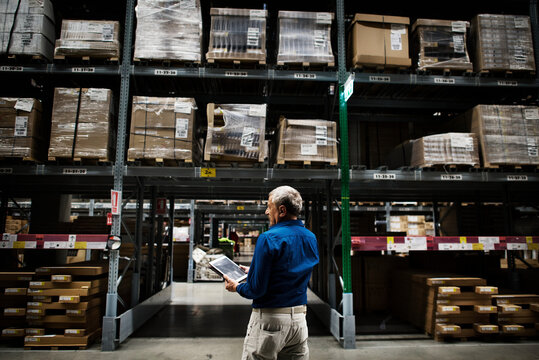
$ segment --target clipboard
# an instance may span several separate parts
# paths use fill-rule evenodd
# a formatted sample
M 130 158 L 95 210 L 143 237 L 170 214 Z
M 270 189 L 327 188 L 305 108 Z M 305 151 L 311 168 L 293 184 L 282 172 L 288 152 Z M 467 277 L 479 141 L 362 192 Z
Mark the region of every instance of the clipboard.
M 210 268 L 214 271 L 221 276 L 225 275 L 234 281 L 239 282 L 247 278 L 247 274 L 235 263 L 226 256 L 223 256 L 210 262 Z

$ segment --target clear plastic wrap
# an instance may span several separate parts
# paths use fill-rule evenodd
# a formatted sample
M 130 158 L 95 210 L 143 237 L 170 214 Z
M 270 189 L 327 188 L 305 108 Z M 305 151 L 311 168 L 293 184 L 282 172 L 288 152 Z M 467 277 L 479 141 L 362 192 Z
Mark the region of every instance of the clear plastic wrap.
M 282 164 L 292 161 L 306 161 L 327 162 L 333 164 L 338 164 L 337 143 L 337 130 L 335 122 L 323 120 L 292 120 L 281 117 L 279 124 L 278 133 L 277 163 Z
M 472 70 L 473 66 L 470 60 L 467 49 L 467 40 L 466 32 L 469 27 L 469 22 L 465 21 L 436 20 L 430 19 L 417 19 L 412 28 L 414 60 L 419 70 L 437 69 Z
M 130 140 L 128 152 L 128 159 L 176 159 L 194 161 L 193 156 L 199 154 L 198 144 L 193 136 L 196 106 L 195 100 L 191 98 L 169 98 L 138 96 L 133 96 Z
M 137 22 L 134 57 L 138 59 L 161 59 L 168 60 L 201 61 L 202 21 L 202 14 L 199 0 L 139 0 L 136 8 Z
M 217 104 L 209 103 L 207 107 L 208 128 L 204 156 L 204 161 L 217 160 L 250 160 L 260 162 L 264 162 L 265 152 L 265 133 L 266 105 L 242 104 Z
M 279 23 L 278 51 L 277 60 L 278 63 L 324 63 L 333 64 L 335 60 L 332 50 L 331 41 L 331 23 L 334 17 L 333 13 L 285 11 L 278 11 Z
M 492 165 L 539 165 L 539 156 L 538 152 L 539 140 L 539 107 L 533 106 L 491 105 L 478 105 L 471 112 L 471 130 L 479 136 L 484 165 L 488 167 Z
M 30 98 L 0 98 L 0 157 L 7 157 L 28 158 L 36 160 L 42 159 L 44 154 L 45 132 L 43 124 L 41 120 L 42 106 L 40 101 Z
M 109 160 L 112 149 L 113 128 L 112 121 L 112 91 L 108 89 L 86 88 L 55 88 L 53 105 L 49 153 L 49 157 L 70 158 L 83 158 Z
M 62 25 L 60 39 L 56 40 L 54 56 L 83 56 L 106 57 L 119 57 L 120 53 L 119 28 L 119 21 L 81 20 L 63 20 Z
M 266 62 L 266 24 L 267 10 L 211 8 L 210 12 L 211 18 L 211 23 L 209 44 L 208 51 L 206 55 L 207 60 L 229 59 L 230 60 L 256 60 L 260 62 Z
M 414 141 L 411 160 L 411 167 L 426 167 L 436 165 L 470 165 L 472 166 L 479 165 L 479 158 L 478 143 L 476 135 L 471 133 L 447 133 L 428 136 L 423 137 Z
M 475 17 L 472 21 L 472 30 L 476 57 L 474 63 L 475 71 L 506 71 L 517 70 L 536 71 L 535 66 L 533 40 L 531 30 L 530 17 L 521 15 L 502 15 L 480 14 Z
M 52 5 L 49 1 L 21 0 L 18 11 L 17 6 L 18 0 L 0 1 L 0 54 L 42 56 L 50 60 L 52 59 L 54 46 L 55 34 L 54 15 Z

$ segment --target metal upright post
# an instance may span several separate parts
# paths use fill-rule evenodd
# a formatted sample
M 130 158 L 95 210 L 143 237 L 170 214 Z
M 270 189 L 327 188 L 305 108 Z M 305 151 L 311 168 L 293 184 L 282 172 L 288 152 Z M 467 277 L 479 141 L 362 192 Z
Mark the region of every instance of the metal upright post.
M 127 120 L 127 114 L 129 105 L 130 71 L 132 56 L 133 18 L 134 18 L 135 0 L 126 0 L 126 8 L 122 57 L 122 62 L 120 68 L 121 81 L 120 88 L 120 95 L 118 119 L 118 128 L 116 142 L 116 155 L 113 169 L 114 179 L 114 190 L 120 191 L 120 197 L 117 204 L 122 204 L 121 192 L 123 189 L 123 178 L 125 161 L 124 157 L 125 147 Z M 102 351 L 114 351 L 119 345 L 117 323 L 117 305 L 118 299 L 117 288 L 118 270 L 119 250 L 111 250 L 109 253 L 109 264 L 108 287 L 106 302 L 106 311 L 103 319 L 102 340 Z M 113 222 L 111 230 L 111 235 L 121 236 L 121 206 L 120 209 L 120 215 L 113 215 Z
M 324 264 L 328 278 L 327 288 L 328 296 L 328 301 L 331 308 L 336 308 L 336 275 L 333 266 L 333 238 L 334 234 L 333 213 L 333 205 L 332 184 L 332 180 L 326 180 L 326 192 L 327 196 L 326 203 L 327 229 L 326 260 Z
M 131 301 L 132 307 L 136 306 L 139 302 L 140 296 L 140 278 L 142 263 L 142 228 L 143 224 L 144 202 L 144 188 L 143 179 L 140 179 L 138 186 L 137 203 L 136 224 L 135 237 L 136 247 L 135 245 L 136 257 L 134 267 L 134 271 L 132 277 L 132 287 L 131 292 L 132 296 Z
M 175 200 L 174 196 L 170 196 L 169 199 L 169 234 L 168 243 L 169 253 L 168 251 L 169 257 L 169 276 L 168 283 L 171 284 L 173 283 L 173 259 L 174 251 L 173 247 L 174 229 L 174 216 L 175 204 Z
M 339 116 L 340 134 L 341 194 L 342 236 L 342 257 L 343 279 L 343 339 L 342 346 L 346 349 L 350 349 L 355 348 L 355 318 L 353 314 L 353 297 L 351 283 L 351 242 L 350 225 L 349 202 L 349 182 L 350 178 L 349 159 L 348 121 L 346 100 L 344 94 L 344 84 L 348 76 L 346 69 L 345 32 L 344 13 L 344 0 L 337 0 L 336 9 L 337 14 L 338 46 L 338 72 L 339 94 Z
M 193 254 L 195 238 L 195 201 L 191 199 L 190 210 L 190 221 L 189 244 L 189 255 L 188 264 L 187 283 L 194 283 L 194 273 Z
M 155 228 L 156 221 L 155 217 L 157 189 L 153 185 L 151 194 L 150 217 L 150 236 L 148 242 L 148 253 L 146 269 L 146 297 L 148 298 L 153 295 L 154 273 L 154 250 L 155 238 L 156 226 Z
M 155 278 L 153 290 L 153 294 L 159 292 L 162 288 L 161 282 L 162 278 L 162 265 L 163 231 L 163 216 L 159 215 L 157 218 L 156 246 L 155 253 L 156 253 L 155 258 L 156 258 L 155 265 Z

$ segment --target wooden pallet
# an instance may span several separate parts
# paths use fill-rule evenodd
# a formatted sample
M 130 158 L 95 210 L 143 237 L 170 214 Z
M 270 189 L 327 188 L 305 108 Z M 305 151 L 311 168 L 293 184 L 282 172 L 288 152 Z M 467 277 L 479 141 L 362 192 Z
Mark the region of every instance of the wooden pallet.
M 4 164 L 10 163 L 11 164 L 17 164 L 30 162 L 35 163 L 35 162 L 39 162 L 41 161 L 31 156 L 25 157 L 12 156 L 14 157 L 8 156 L 0 156 L 0 161 Z
M 62 64 L 93 65 L 99 64 L 99 65 L 103 64 L 110 65 L 119 65 L 119 57 L 94 56 L 96 55 L 89 56 L 69 55 L 54 55 L 54 63 Z
M 473 168 L 477 170 L 481 168 L 479 164 L 471 165 L 473 164 L 425 164 L 417 167 L 422 170 L 438 171 L 455 172 L 467 172 L 472 171 Z
M 234 68 L 249 68 L 266 67 L 266 59 L 245 59 L 223 58 L 212 58 L 206 60 L 207 64 L 211 66 L 222 66 L 220 65 L 228 66 Z
M 49 156 L 48 159 L 49 162 L 54 162 L 59 164 L 78 165 L 105 165 L 112 162 L 110 159 L 104 158 L 99 158 L 73 157 L 75 158 L 67 157 L 59 157 Z
M 191 60 L 169 59 L 158 59 L 138 58 L 134 58 L 133 61 L 136 66 L 151 66 L 170 67 L 189 68 L 200 67 L 201 65 L 201 60 L 195 61 Z
M 335 67 L 335 62 L 288 62 L 278 61 L 276 66 L 282 68 L 285 70 L 319 70 L 327 68 L 331 68 Z
M 477 72 L 478 76 L 483 77 L 493 77 L 514 78 L 534 78 L 537 72 L 533 70 L 501 70 L 496 69 L 494 70 L 481 70 Z
M 49 59 L 42 55 L 37 55 L 15 54 L 11 54 L 9 55 L 4 55 L 0 57 L 1 60 L 5 60 L 9 64 L 18 64 L 16 65 L 25 64 L 43 64 L 50 63 Z
M 24 343 L 25 349 L 37 349 L 35 348 L 44 349 L 58 350 L 65 349 L 75 349 L 84 350 L 94 343 L 96 339 L 99 339 L 101 335 L 101 329 L 97 329 L 88 335 L 84 336 L 74 336 L 58 335 L 41 337 L 39 336 L 27 336 Z
M 434 67 L 428 67 L 428 66 L 422 69 L 416 69 L 416 73 L 419 75 L 431 75 L 454 76 L 465 76 L 470 77 L 475 75 L 472 69 L 461 68 L 457 67 L 440 68 Z
M 138 159 L 127 159 L 128 163 L 132 163 L 133 165 L 140 166 L 147 166 L 168 167 L 190 167 L 194 166 L 193 159 L 176 159 L 154 158 L 146 158 Z
M 408 66 L 383 64 L 376 65 L 374 64 L 354 64 L 353 69 L 358 72 L 384 73 L 394 74 L 405 73 L 410 73 L 412 69 Z
M 332 162 L 310 161 L 297 161 L 285 160 L 281 159 L 276 162 L 275 167 L 280 168 L 288 168 L 292 169 L 307 168 L 323 169 L 325 168 L 338 166 L 338 162 Z
M 210 161 L 206 161 L 201 164 L 201 168 L 267 168 L 267 162 L 258 162 L 254 160 L 228 159 L 219 159 L 215 160 L 210 158 Z
M 503 171 L 518 171 L 535 172 L 539 169 L 539 165 L 519 164 L 495 164 L 487 163 L 485 160 L 484 163 L 483 167 L 486 169 L 491 169 Z

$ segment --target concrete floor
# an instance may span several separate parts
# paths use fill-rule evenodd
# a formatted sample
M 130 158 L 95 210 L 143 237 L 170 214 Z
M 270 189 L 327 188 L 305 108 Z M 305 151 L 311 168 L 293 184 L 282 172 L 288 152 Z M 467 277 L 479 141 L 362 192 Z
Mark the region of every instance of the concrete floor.
M 142 328 L 125 341 L 117 351 L 106 353 L 100 351 L 99 343 L 86 350 L 80 351 L 65 350 L 55 351 L 0 347 L 0 359 L 5 360 L 44 359 L 65 360 L 138 359 L 181 360 L 240 359 L 243 339 L 250 310 L 250 302 L 234 294 L 225 291 L 223 283 L 199 283 L 193 284 L 175 283 L 172 304 L 161 311 Z M 357 349 L 343 350 L 316 318 L 310 316 L 308 320 L 311 335 L 309 339 L 312 360 L 385 359 L 432 359 L 441 360 L 468 359 L 497 360 L 508 359 L 539 360 L 539 341 L 520 341 L 501 343 L 490 343 L 475 341 L 448 343 L 439 343 L 418 334 L 410 335 L 357 336 Z

